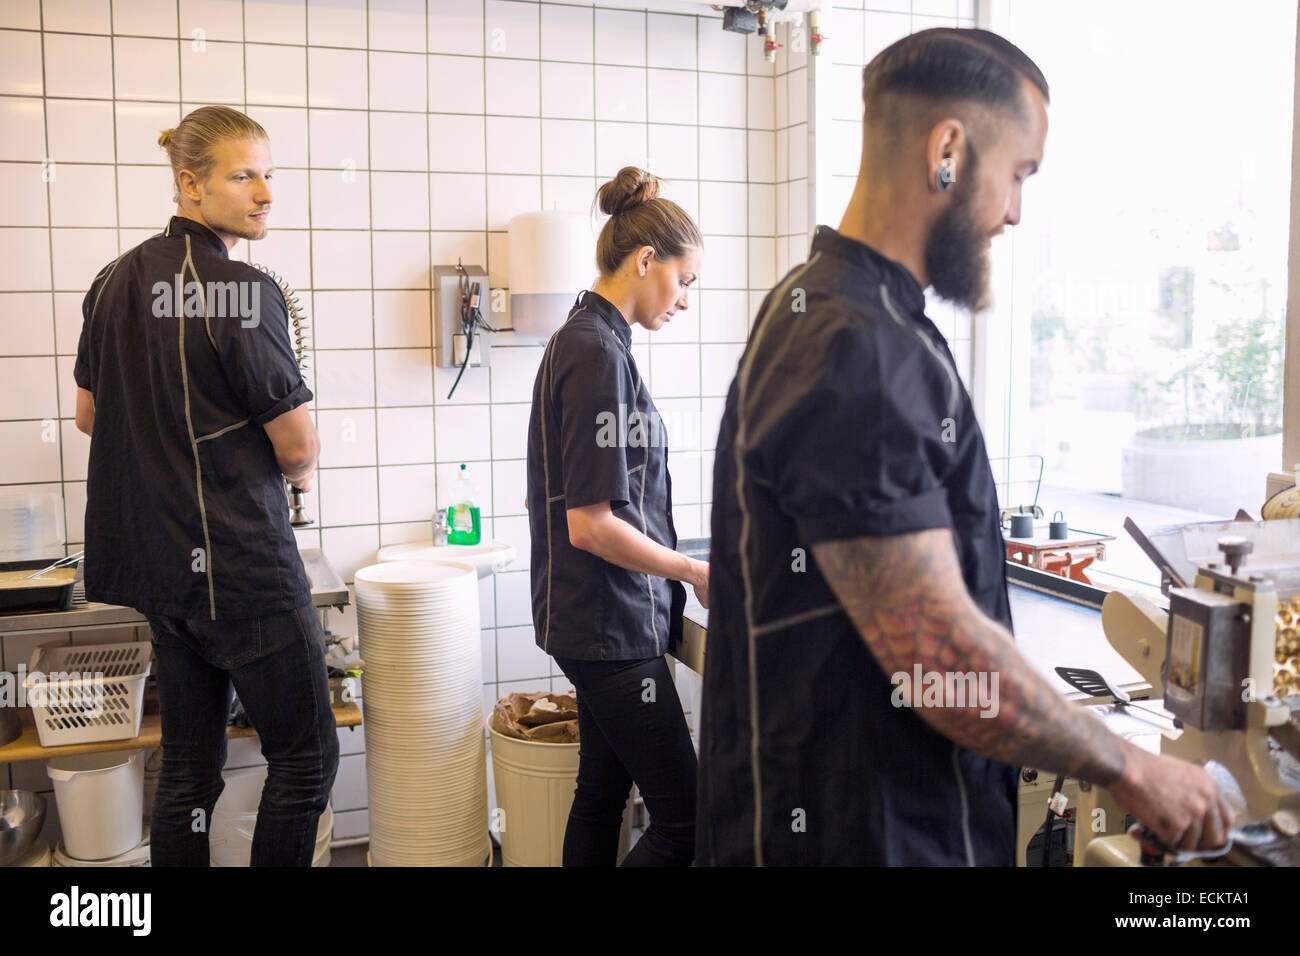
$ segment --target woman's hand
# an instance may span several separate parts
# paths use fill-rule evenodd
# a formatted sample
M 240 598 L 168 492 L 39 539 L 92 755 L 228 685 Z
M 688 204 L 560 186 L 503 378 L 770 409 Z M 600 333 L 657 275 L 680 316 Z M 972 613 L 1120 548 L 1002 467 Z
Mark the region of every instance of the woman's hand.
M 709 563 L 691 558 L 655 542 L 630 523 L 614 516 L 609 502 L 566 509 L 570 543 L 576 548 L 587 551 L 608 562 L 632 571 L 652 574 L 691 585 L 700 603 L 708 608 Z
M 704 608 L 708 609 L 709 569 L 709 563 L 702 561 L 692 560 L 694 574 L 690 582 L 693 587 L 697 599 Z

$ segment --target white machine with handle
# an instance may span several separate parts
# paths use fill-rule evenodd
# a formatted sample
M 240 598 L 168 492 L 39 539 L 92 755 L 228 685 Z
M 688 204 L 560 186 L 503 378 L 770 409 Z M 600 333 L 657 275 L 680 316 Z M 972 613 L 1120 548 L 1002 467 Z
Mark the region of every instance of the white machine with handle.
M 1258 829 L 1266 822 L 1277 846 L 1264 852 L 1270 863 L 1300 862 L 1296 830 L 1300 812 L 1300 626 L 1300 519 L 1248 520 L 1205 522 L 1144 532 L 1130 520 L 1125 526 L 1161 570 L 1167 610 L 1147 599 L 1116 590 L 1103 603 L 1103 627 L 1110 644 L 1154 685 L 1164 688 L 1162 704 L 1175 729 L 1160 736 L 1160 752 L 1213 767 L 1240 806 L 1238 825 Z M 1085 856 L 1092 864 L 1134 860 L 1133 848 L 1109 842 L 1131 838 L 1114 836 L 1092 841 Z M 1253 838 L 1254 847 L 1269 842 Z

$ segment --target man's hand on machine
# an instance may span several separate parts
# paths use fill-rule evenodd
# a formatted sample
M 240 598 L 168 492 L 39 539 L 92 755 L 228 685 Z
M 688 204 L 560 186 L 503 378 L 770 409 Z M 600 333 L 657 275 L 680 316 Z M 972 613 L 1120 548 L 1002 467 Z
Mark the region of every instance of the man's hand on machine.
M 316 471 L 315 465 L 300 474 L 293 476 L 287 474 L 283 475 L 286 482 L 304 492 L 310 492 Z
M 918 664 L 924 672 L 997 674 L 997 712 L 985 714 L 968 701 L 966 706 L 916 707 L 917 715 L 940 733 L 986 757 L 1063 774 L 1109 788 L 1120 805 L 1178 850 L 1216 848 L 1225 845 L 1234 814 L 1222 802 L 1214 782 L 1201 767 L 1169 757 L 1151 755 L 1106 729 L 1103 723 L 1062 697 L 1059 689 L 1046 683 L 1017 650 L 1009 633 L 975 606 L 966 589 L 950 532 L 944 528 L 904 534 L 813 543 L 812 551 L 827 580 L 886 674 L 909 674 Z
M 1126 745 L 1124 772 L 1108 788 L 1123 809 L 1147 825 L 1168 847 L 1185 850 L 1205 850 L 1223 847 L 1235 818 L 1234 812 L 1224 801 L 1212 778 L 1202 767 L 1173 757 L 1151 754 L 1131 744 Z

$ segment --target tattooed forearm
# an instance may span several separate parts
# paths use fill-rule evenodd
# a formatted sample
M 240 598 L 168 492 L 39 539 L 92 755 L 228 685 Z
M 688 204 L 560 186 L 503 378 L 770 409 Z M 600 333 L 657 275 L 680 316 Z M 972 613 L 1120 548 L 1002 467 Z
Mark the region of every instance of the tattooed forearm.
M 967 700 L 968 706 L 916 707 L 918 715 L 942 734 L 985 756 L 1076 777 L 1104 786 L 1117 780 L 1125 768 L 1125 743 L 1083 710 L 1069 704 L 1038 675 L 1016 649 L 1007 631 L 982 613 L 968 596 L 949 530 L 937 529 L 903 535 L 824 542 L 812 546 L 820 569 L 886 674 L 911 673 L 918 663 L 923 671 L 997 675 L 998 705 L 994 716 L 981 716 L 979 703 Z

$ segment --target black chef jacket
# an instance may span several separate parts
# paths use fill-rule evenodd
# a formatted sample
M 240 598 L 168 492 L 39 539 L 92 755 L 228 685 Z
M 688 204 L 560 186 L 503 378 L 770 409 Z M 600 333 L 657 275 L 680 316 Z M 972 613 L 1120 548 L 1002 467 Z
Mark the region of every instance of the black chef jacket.
M 631 351 L 631 328 L 618 309 L 601 295 L 588 291 L 580 295 L 565 324 L 550 338 L 535 381 L 527 450 L 527 489 L 531 544 L 531 577 L 536 644 L 551 655 L 587 660 L 624 660 L 659 656 L 674 650 L 679 640 L 686 592 L 681 584 L 658 576 L 626 570 L 570 543 L 566 509 L 609 501 L 614 514 L 665 547 L 676 548 L 677 538 L 671 515 L 671 482 L 667 465 L 667 439 L 660 416 L 640 375 Z
M 94 394 L 95 414 L 89 456 L 85 529 L 86 598 L 185 619 L 239 619 L 284 611 L 310 601 L 310 588 L 288 519 L 286 489 L 264 424 L 313 398 L 299 371 L 289 337 L 287 307 L 276 283 L 251 265 L 230 259 L 223 241 L 208 227 L 185 217 L 172 217 L 165 230 L 123 254 L 95 277 L 83 302 L 83 325 L 74 372 L 76 384 Z
M 793 270 L 764 301 L 728 396 L 716 453 L 713 488 L 710 604 L 702 708 L 696 862 L 715 865 L 743 865 L 762 864 L 1015 865 L 1017 769 L 963 749 L 927 726 L 914 710 L 892 706 L 893 687 L 818 569 L 810 547 L 820 541 L 897 534 L 943 527 L 952 529 L 965 584 L 984 614 L 1011 628 L 998 504 L 982 434 L 944 338 L 924 313 L 923 290 L 902 266 L 823 225 L 816 230 L 809 261 Z M 757 767 L 750 755 L 757 734 Z

